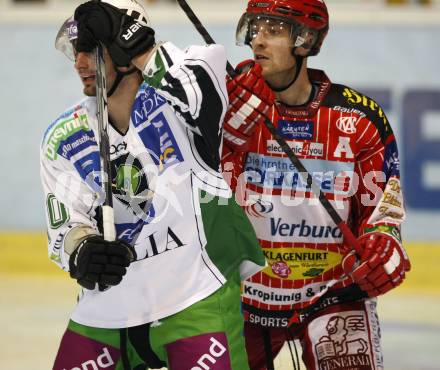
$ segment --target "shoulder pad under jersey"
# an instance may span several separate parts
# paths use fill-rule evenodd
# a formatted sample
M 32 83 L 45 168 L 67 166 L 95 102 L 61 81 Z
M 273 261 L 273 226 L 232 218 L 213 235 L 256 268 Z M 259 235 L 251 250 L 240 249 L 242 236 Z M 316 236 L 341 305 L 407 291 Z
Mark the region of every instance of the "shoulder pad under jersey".
M 347 86 L 338 84 L 333 84 L 332 87 L 323 104 L 324 105 L 332 109 L 347 113 L 355 114 L 366 117 L 368 119 L 374 124 L 379 132 L 382 142 L 386 142 L 389 136 L 393 134 L 390 124 L 381 106 L 373 99 Z

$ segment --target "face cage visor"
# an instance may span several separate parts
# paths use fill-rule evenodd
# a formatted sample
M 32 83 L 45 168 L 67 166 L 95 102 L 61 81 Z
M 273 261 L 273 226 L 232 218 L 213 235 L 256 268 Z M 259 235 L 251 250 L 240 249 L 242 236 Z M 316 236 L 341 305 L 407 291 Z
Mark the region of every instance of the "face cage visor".
M 76 53 L 75 48 L 75 44 L 78 36 L 78 32 L 77 23 L 73 17 L 69 17 L 63 24 L 58 32 L 55 42 L 55 48 L 65 54 L 71 61 L 75 61 L 75 55 Z
M 252 41 L 262 32 L 264 36 L 267 39 L 279 37 L 287 33 L 288 33 L 293 42 L 293 47 L 302 47 L 309 50 L 316 44 L 319 35 L 319 31 L 311 29 L 305 25 L 284 18 L 263 14 L 257 14 L 245 13 L 241 17 L 236 30 L 236 43 L 238 46 L 251 45 Z

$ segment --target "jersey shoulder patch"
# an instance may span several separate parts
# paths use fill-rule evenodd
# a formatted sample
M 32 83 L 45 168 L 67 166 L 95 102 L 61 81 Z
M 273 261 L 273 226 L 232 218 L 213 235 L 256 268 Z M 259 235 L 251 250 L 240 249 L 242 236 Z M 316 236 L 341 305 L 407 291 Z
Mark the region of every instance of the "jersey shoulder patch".
M 387 142 L 388 137 L 393 134 L 390 124 L 381 106 L 373 99 L 365 95 L 350 87 L 338 84 L 333 84 L 330 91 L 322 104 L 333 110 L 354 114 L 365 117 L 371 121 L 377 129 L 383 143 Z
M 79 148 L 84 146 L 87 142 L 96 144 L 95 136 L 92 129 L 91 124 L 90 115 L 88 107 L 91 103 L 90 99 L 84 99 L 79 103 L 68 109 L 53 122 L 46 131 L 43 138 L 42 147 L 43 154 L 50 160 L 55 160 L 60 155 L 68 159 L 77 152 Z

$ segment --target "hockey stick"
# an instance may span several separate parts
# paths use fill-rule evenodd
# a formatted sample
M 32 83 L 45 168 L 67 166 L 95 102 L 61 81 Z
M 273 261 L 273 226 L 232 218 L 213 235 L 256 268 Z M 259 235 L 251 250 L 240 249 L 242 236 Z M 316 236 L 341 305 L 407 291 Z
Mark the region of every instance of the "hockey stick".
M 315 196 L 317 196 L 320 202 L 332 220 L 342 232 L 344 239 L 356 252 L 360 256 L 362 253 L 362 249 L 357 240 L 345 221 L 343 221 L 336 210 L 322 191 L 319 185 L 316 184 L 310 174 L 286 142 L 280 135 L 270 120 L 266 118 L 265 123 L 267 128 L 288 157 L 294 166 L 299 170 L 299 174 L 303 180 L 312 191 Z
M 301 178 L 318 198 L 320 202 L 333 221 L 340 229 L 346 242 L 354 249 L 358 256 L 362 255 L 362 250 L 356 238 L 346 223 L 342 219 L 329 201 L 325 196 L 320 187 L 314 182 L 312 177 L 285 141 L 279 134 L 271 121 L 266 118 L 265 125 L 293 164 L 299 171 Z M 296 311 L 290 320 L 288 326 L 301 321 L 300 315 L 309 314 L 321 310 L 320 304 L 328 297 L 330 293 L 329 289 L 341 281 L 347 276 L 343 273 L 338 279 L 334 279 L 326 285 L 326 287 L 314 296 L 313 303 L 308 307 L 302 310 Z M 177 0 L 180 6 L 207 44 L 213 44 L 215 42 L 185 0 Z M 226 69 L 230 77 L 236 76 L 236 72 L 228 60 Z M 273 359 L 267 365 L 270 370 L 274 368 Z M 293 357 L 292 360 L 295 365 Z
M 114 222 L 114 216 L 112 196 L 112 180 L 110 156 L 110 146 L 108 132 L 108 112 L 107 89 L 105 68 L 105 64 L 103 56 L 103 46 L 99 42 L 95 52 L 96 68 L 96 88 L 97 108 L 98 126 L 100 139 L 99 144 L 101 168 L 101 179 L 105 198 L 102 207 L 103 236 L 105 241 L 114 241 L 116 237 Z
M 338 227 L 341 231 L 345 241 L 354 249 L 359 256 L 362 254 L 362 249 L 346 222 L 344 222 L 330 202 L 326 197 L 319 186 L 314 182 L 312 177 L 302 163 L 295 154 L 290 147 L 277 131 L 272 122 L 268 119 L 265 119 L 265 124 L 268 129 L 295 167 L 299 170 L 299 174 L 302 179 L 317 197 L 324 208 L 332 220 Z M 206 43 L 211 44 L 216 43 L 210 35 L 199 19 L 185 0 L 177 0 L 180 6 L 195 27 Z M 236 76 L 236 72 L 228 60 L 227 62 L 226 69 L 230 77 Z

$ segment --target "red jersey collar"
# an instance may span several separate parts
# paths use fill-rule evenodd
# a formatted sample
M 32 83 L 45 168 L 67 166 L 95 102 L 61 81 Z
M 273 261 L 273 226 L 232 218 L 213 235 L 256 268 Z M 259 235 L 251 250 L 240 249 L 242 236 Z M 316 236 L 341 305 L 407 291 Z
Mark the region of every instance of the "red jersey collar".
M 289 106 L 283 103 L 276 101 L 276 105 L 279 115 L 283 117 L 299 118 L 312 117 L 316 114 L 323 101 L 327 94 L 331 86 L 331 82 L 323 70 L 312 69 L 308 68 L 308 74 L 311 84 L 318 88 L 313 97 L 309 102 L 304 105 L 298 106 Z

